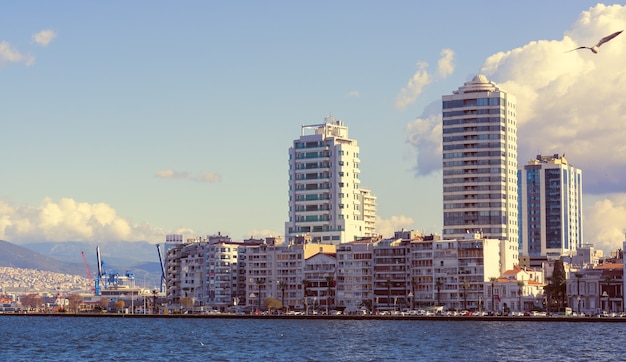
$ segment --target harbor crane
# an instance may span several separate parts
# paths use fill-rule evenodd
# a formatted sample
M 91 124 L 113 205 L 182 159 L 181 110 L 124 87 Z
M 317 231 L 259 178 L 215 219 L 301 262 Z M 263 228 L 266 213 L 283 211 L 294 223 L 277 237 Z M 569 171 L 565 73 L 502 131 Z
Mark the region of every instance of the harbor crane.
M 92 287 L 92 292 L 96 293 L 97 286 L 95 283 L 92 272 L 91 271 L 88 264 L 84 251 L 81 251 L 81 253 L 85 268 L 87 273 L 87 277 L 90 282 L 90 284 Z
M 159 260 L 161 270 L 161 274 L 160 291 L 162 293 L 164 289 L 164 285 L 166 281 L 166 280 L 163 261 L 162 254 L 160 246 L 160 244 L 156 244 L 157 250 L 158 250 Z

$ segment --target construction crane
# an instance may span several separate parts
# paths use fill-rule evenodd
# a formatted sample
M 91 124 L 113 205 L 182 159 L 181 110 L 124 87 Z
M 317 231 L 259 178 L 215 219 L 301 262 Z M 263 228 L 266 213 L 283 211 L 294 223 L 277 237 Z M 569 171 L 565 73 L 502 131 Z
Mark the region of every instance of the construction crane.
M 164 267 L 161 250 L 160 245 L 161 244 L 156 244 L 156 245 L 158 252 L 160 265 L 162 274 L 161 275 L 160 292 L 162 293 L 164 288 L 163 287 L 166 281 Z
M 96 293 L 96 285 L 94 281 L 93 276 L 88 265 L 88 263 L 86 259 L 84 251 L 81 251 L 81 253 L 85 268 L 87 273 L 87 277 L 90 282 L 90 284 L 92 287 L 92 292 Z

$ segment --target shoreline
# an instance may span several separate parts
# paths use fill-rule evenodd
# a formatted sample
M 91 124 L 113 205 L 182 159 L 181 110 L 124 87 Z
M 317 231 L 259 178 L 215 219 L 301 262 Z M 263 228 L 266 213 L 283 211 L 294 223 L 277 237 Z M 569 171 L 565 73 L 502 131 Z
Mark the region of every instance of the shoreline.
M 526 316 L 391 316 L 369 315 L 348 315 L 328 316 L 324 315 L 294 316 L 287 315 L 267 316 L 224 314 L 135 314 L 110 313 L 1 313 L 0 318 L 5 316 L 22 317 L 55 317 L 78 318 L 146 318 L 150 319 L 161 318 L 186 319 L 253 319 L 260 320 L 264 319 L 279 320 L 381 320 L 390 321 L 388 320 L 406 321 L 471 321 L 494 322 L 514 322 L 518 321 L 531 322 L 598 322 L 619 323 L 626 322 L 626 318 L 618 317 L 584 317 L 556 316 L 548 317 Z

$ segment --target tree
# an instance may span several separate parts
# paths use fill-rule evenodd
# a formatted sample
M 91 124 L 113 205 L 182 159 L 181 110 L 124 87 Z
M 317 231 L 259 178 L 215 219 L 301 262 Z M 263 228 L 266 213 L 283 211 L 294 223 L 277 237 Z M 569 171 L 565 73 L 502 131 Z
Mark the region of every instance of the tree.
M 187 310 L 188 310 L 192 309 L 194 305 L 194 301 L 192 298 L 188 297 L 182 297 L 181 299 L 180 297 L 180 302 L 181 306 Z
M 101 297 L 98 303 L 98 307 L 102 310 L 106 310 L 108 308 L 109 302 L 108 298 L 104 297 Z
M 417 297 L 416 290 L 417 288 L 419 291 L 419 280 L 413 279 L 411 279 L 411 291 L 413 296 L 411 300 L 411 309 L 415 309 L 415 301 Z
M 387 302 L 388 310 L 391 310 L 391 279 L 388 275 L 386 283 L 388 290 L 388 298 Z
M 495 277 L 490 277 L 489 280 L 491 283 L 491 304 L 492 314 L 495 310 L 495 294 L 494 296 L 495 283 L 497 280 L 497 278 Z
M 438 278 L 436 282 L 437 294 L 437 305 L 438 307 L 441 306 L 441 288 L 443 284 L 440 280 L 440 278 Z
M 270 312 L 271 315 L 271 310 L 273 309 L 277 310 L 282 308 L 283 306 L 281 302 L 276 298 L 272 297 L 266 297 L 264 301 L 264 305 Z
M 331 288 L 334 284 L 334 279 L 333 275 L 329 275 L 325 277 L 327 285 L 327 289 L 326 308 L 326 312 L 328 315 L 329 311 L 329 307 L 332 302 L 332 292 Z
M 519 308 L 519 312 L 523 312 L 522 301 L 523 288 L 525 284 L 523 280 L 517 282 L 518 286 Z
M 43 299 L 40 294 L 32 293 L 26 295 L 21 298 L 21 302 L 22 306 L 28 308 L 37 309 L 41 307 L 43 302 Z
M 83 303 L 84 299 L 83 297 L 75 293 L 71 293 L 67 298 L 68 300 L 68 304 L 70 311 L 74 311 L 74 312 L 78 311 L 79 307 Z
M 563 259 L 561 258 L 554 261 L 554 268 L 552 278 L 552 293 L 558 304 L 558 311 L 562 310 L 565 307 L 567 295 L 566 276 Z
M 261 287 L 265 284 L 265 280 L 261 278 L 257 278 L 255 281 L 257 285 L 258 303 L 258 308 L 260 311 L 261 307 Z
M 285 308 L 285 304 L 284 300 L 285 296 L 285 290 L 288 286 L 286 282 L 284 281 L 280 281 L 279 280 L 278 285 L 281 291 L 281 301 L 282 307 L 280 308 Z
M 463 284 L 464 303 L 464 309 L 467 310 L 467 293 L 466 291 L 470 284 L 469 281 L 466 280 L 468 279 L 464 279 Z
M 608 276 L 608 275 L 604 277 L 604 280 L 606 284 L 606 286 L 605 290 L 607 294 L 607 308 L 608 312 L 611 312 L 612 310 L 610 303 L 611 294 L 611 284 L 613 280 L 613 276 Z
M 307 288 L 308 288 L 309 281 L 305 279 L 304 279 L 301 281 L 303 285 L 303 297 L 304 295 L 303 302 L 305 310 L 305 315 L 308 315 L 308 295 L 307 297 L 308 292 Z
M 114 305 L 117 312 L 120 312 L 125 306 L 125 302 L 122 300 L 120 300 L 116 302 L 115 301 Z
M 579 316 L 580 314 L 580 305 L 581 305 L 580 301 L 581 297 L 580 288 L 580 279 L 584 276 L 583 274 L 579 272 L 580 273 L 575 273 L 575 276 L 577 280 L 577 312 Z

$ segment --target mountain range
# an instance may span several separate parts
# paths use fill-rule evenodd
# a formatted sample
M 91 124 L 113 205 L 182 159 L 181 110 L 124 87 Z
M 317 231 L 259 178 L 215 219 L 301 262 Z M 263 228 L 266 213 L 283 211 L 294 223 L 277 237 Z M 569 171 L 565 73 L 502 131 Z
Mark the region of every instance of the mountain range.
M 84 276 L 88 274 L 82 256 L 83 251 L 92 276 L 95 277 L 97 273 L 97 266 L 96 247 L 100 247 L 101 260 L 111 269 L 120 274 L 130 272 L 135 274 L 137 285 L 151 287 L 160 283 L 161 271 L 158 254 L 155 244 L 144 242 L 103 242 L 98 244 L 85 242 L 40 242 L 18 245 L 5 241 L 0 240 L 0 267 L 9 267 L 47 271 Z

